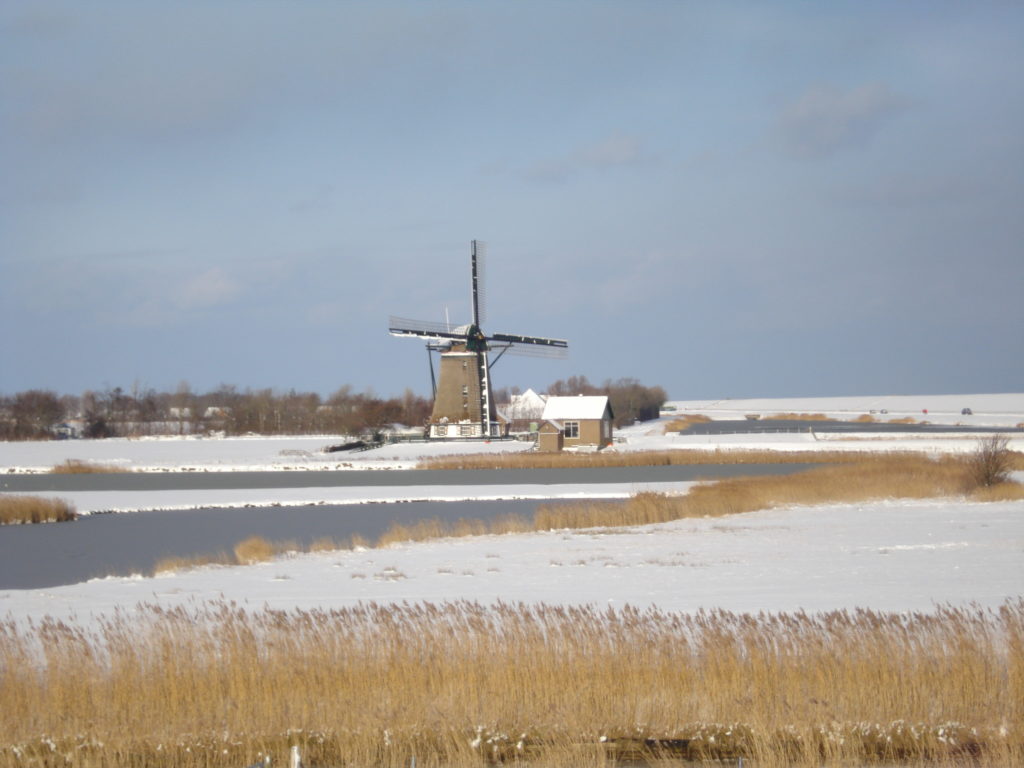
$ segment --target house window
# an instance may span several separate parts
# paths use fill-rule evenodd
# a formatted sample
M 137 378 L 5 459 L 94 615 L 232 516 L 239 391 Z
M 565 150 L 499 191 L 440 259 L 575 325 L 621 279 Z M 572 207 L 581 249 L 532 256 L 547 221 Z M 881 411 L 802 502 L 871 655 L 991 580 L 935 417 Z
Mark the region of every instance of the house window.
M 566 439 L 579 438 L 579 421 L 566 421 L 564 424 L 564 436 Z
M 469 424 L 460 425 L 460 435 L 466 437 L 473 436 L 475 429 L 475 425 Z

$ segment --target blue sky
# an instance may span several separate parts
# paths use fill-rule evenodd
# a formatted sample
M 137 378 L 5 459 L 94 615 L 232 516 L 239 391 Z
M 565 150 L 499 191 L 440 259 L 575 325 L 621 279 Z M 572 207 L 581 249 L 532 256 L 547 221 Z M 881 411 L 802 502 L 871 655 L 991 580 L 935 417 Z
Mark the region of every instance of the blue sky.
M 0 394 L 42 387 L 65 393 L 132 385 L 173 391 L 183 380 L 200 392 L 226 384 L 330 392 L 345 384 L 387 395 L 430 389 L 422 343 L 386 335 L 388 316 L 468 320 L 468 241 L 488 243 L 488 330 L 560 337 L 571 341 L 567 361 L 504 358 L 494 369 L 495 384 L 539 387 L 578 373 L 596 382 L 628 376 L 662 386 L 675 398 L 1020 391 L 1024 383 L 1024 7 L 1014 3 L 870 2 L 219 2 L 14 2 L 0 7 Z

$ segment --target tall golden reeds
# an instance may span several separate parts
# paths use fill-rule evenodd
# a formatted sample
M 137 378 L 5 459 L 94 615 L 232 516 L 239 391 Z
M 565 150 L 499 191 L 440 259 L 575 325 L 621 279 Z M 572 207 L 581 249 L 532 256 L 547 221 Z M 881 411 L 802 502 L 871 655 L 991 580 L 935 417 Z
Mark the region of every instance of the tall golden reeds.
M 130 470 L 118 465 L 89 462 L 76 459 L 68 459 L 65 462 L 58 464 L 51 468 L 50 472 L 54 474 L 98 474 L 121 473 L 129 472 Z
M 696 414 L 687 414 L 681 417 L 674 419 L 666 424 L 663 430 L 666 434 L 671 432 L 680 431 L 684 431 L 696 424 L 707 423 L 713 421 L 708 415 Z
M 237 542 L 233 550 L 238 563 L 245 565 L 271 560 L 275 554 L 275 547 L 265 537 L 254 535 Z
M 290 745 L 299 745 L 308 765 L 355 766 L 428 766 L 477 767 L 492 763 L 596 766 L 618 761 L 746 759 L 761 767 L 884 764 L 969 758 L 973 765 L 1019 765 L 1024 752 L 1024 601 L 1016 599 L 995 610 L 944 607 L 928 614 L 891 614 L 864 610 L 751 616 L 715 611 L 686 615 L 649 610 L 469 603 L 380 605 L 316 611 L 246 611 L 231 603 L 209 604 L 194 610 L 140 607 L 88 627 L 48 619 L 26 626 L 8 620 L 0 625 L 0 766 L 155 766 L 237 768 L 269 755 L 282 764 Z
M 917 455 L 862 457 L 857 463 L 827 465 L 791 475 L 731 478 L 692 487 L 686 495 L 640 493 L 625 501 L 588 501 L 541 505 L 535 511 L 535 525 L 539 529 L 578 528 L 650 524 L 691 517 L 728 515 L 787 505 L 804 505 L 892 498 L 928 498 L 967 495 L 986 501 L 1020 498 L 1022 486 L 1016 483 L 1006 483 L 990 488 L 979 488 L 972 476 L 969 461 L 956 457 L 930 459 Z
M 728 464 L 834 463 L 855 461 L 871 454 L 867 452 L 837 451 L 817 451 L 725 450 L 717 448 L 712 450 L 615 451 L 611 449 L 590 453 L 560 452 L 450 455 L 423 459 L 417 464 L 419 469 L 490 469 L 657 466 Z
M 52 522 L 64 522 L 76 520 L 77 514 L 74 505 L 65 500 L 57 498 L 49 498 L 27 495 L 14 495 L 0 494 L 0 525 L 15 524 L 28 524 Z

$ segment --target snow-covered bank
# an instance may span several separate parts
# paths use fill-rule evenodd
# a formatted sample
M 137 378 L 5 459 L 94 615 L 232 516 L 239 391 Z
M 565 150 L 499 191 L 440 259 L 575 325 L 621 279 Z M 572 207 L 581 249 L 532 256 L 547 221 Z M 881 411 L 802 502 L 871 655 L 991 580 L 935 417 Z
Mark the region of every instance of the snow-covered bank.
M 845 397 L 720 399 L 714 400 L 675 400 L 666 404 L 682 415 L 686 413 L 701 413 L 716 419 L 744 419 L 749 413 L 764 417 L 781 413 L 818 413 L 841 420 L 851 419 L 864 414 L 873 415 L 880 421 L 903 418 L 911 418 L 936 424 L 961 424 L 969 426 L 1012 427 L 1024 421 L 1024 393 L 1004 393 L 1000 394 L 851 396 Z M 964 409 L 970 409 L 970 414 L 963 413 Z
M 316 488 L 249 489 L 145 491 L 77 491 L 60 493 L 59 497 L 72 503 L 80 515 L 110 512 L 141 512 L 157 510 L 193 509 L 208 507 L 248 507 L 324 505 L 432 501 L 450 502 L 467 501 L 571 499 L 622 499 L 643 491 L 681 493 L 691 486 L 692 482 L 653 482 L 649 483 L 624 483 L 548 485 L 538 484 L 463 486 L 368 486 Z
M 502 453 L 529 450 L 533 444 L 513 441 L 433 443 L 399 443 L 367 451 L 326 453 L 325 448 L 352 440 L 349 436 L 316 435 L 311 436 L 261 437 L 164 437 L 87 440 L 0 442 L 0 472 L 45 472 L 69 460 L 106 465 L 133 471 L 250 471 L 378 469 L 406 469 L 415 467 L 421 458 L 456 453 Z
M 898 611 L 927 611 L 937 604 L 967 604 L 994 607 L 1020 594 L 1024 578 L 1024 502 L 979 504 L 944 501 L 900 501 L 769 510 L 724 518 L 704 518 L 624 530 L 563 531 L 441 540 L 370 550 L 295 555 L 248 567 L 211 567 L 153 578 L 109 578 L 60 588 L 0 591 L 0 613 L 16 619 L 76 616 L 82 620 L 146 602 L 169 607 L 225 598 L 256 608 L 328 608 L 366 601 L 388 602 L 457 600 L 546 602 L 556 604 L 633 605 L 683 611 L 717 608 L 739 611 L 815 611 L 859 607 Z

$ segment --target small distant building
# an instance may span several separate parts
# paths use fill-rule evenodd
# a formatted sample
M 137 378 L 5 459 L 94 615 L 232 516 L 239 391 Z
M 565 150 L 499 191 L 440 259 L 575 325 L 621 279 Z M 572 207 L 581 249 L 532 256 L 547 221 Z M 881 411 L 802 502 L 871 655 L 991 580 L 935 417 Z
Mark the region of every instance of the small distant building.
M 558 451 L 568 448 L 582 447 L 603 448 L 612 443 L 612 427 L 614 416 L 607 396 L 580 396 L 571 397 L 549 397 L 544 408 L 538 441 L 538 449 L 544 451 Z
M 77 439 L 81 437 L 84 430 L 84 422 L 81 420 L 69 420 L 71 421 L 62 422 L 51 427 L 50 431 L 56 439 Z

